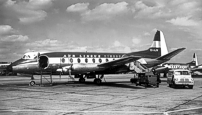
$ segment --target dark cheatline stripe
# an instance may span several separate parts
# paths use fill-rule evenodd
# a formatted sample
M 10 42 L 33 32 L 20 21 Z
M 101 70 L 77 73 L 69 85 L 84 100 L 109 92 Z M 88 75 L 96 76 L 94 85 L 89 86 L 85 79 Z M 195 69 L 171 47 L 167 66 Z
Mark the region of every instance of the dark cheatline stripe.
M 113 58 L 118 58 L 123 57 L 121 56 L 125 54 L 123 53 L 105 53 L 91 52 L 51 52 L 49 53 L 43 53 L 40 55 L 47 55 L 49 57 L 65 57 L 63 56 L 70 57 L 67 55 L 71 55 L 71 57 L 76 57 L 77 58 L 81 56 L 83 57 L 85 54 L 85 57 L 89 56 L 89 57 L 93 56 L 93 58 L 96 54 L 96 57 L 100 56 L 100 58 L 104 58 L 108 57 L 108 59 L 111 55 L 112 56 L 111 59 L 114 55 L 115 57 Z

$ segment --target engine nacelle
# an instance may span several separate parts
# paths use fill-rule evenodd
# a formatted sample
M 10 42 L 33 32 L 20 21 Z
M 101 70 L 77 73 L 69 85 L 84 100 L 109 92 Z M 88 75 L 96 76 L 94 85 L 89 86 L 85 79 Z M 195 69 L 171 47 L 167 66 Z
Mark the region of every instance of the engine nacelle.
M 48 68 L 49 64 L 49 60 L 48 56 L 45 55 L 39 56 L 39 61 L 38 59 L 39 67 L 44 69 Z
M 75 71 L 96 71 L 100 68 L 96 65 L 98 64 L 75 64 L 72 66 L 72 70 Z
M 105 68 L 102 68 L 98 66 L 96 65 L 98 64 L 72 64 L 74 65 L 63 67 L 62 69 L 64 73 L 65 71 L 65 73 L 69 71 L 67 70 L 71 70 L 71 73 L 74 73 L 72 74 L 77 73 L 83 73 L 96 71 L 100 71 L 104 69 Z

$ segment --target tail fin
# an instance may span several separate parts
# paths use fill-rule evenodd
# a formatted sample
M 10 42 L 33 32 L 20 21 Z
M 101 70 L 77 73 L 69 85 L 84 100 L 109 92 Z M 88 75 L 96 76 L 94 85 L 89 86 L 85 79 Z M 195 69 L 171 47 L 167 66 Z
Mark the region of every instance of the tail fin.
M 155 50 L 159 52 L 161 54 L 158 56 L 162 56 L 168 53 L 168 51 L 165 39 L 162 31 L 157 30 L 156 34 L 155 34 L 153 42 L 150 48 L 149 47 L 149 51 L 154 52 L 152 51 L 156 51 Z
M 156 59 L 159 60 L 169 60 L 176 55 L 185 49 L 186 48 L 181 48 L 177 49 L 169 53 L 158 58 Z
M 132 55 L 135 56 L 140 56 L 144 58 L 151 58 L 153 59 L 164 55 L 168 53 L 168 51 L 165 39 L 162 31 L 157 30 L 156 34 L 155 34 L 153 42 L 149 49 L 142 51 L 129 53 L 125 55 L 128 56 Z
M 188 65 L 195 67 L 193 66 L 198 66 L 198 62 L 196 53 L 194 53 L 193 58 L 194 59 L 190 62 L 186 64 L 190 64 Z
M 198 61 L 196 53 L 194 53 L 193 58 L 194 63 L 195 61 L 195 66 L 198 66 Z

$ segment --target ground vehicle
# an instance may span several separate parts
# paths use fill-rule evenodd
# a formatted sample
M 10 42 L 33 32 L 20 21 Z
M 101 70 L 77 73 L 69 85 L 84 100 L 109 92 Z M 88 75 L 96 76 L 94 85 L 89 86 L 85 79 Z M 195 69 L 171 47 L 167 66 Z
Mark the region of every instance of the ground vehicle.
M 159 85 L 158 76 L 153 74 L 153 72 L 148 72 L 144 73 L 139 73 L 135 74 L 134 78 L 131 79 L 131 82 L 136 84 L 136 86 L 140 85 L 144 85 L 145 87 L 150 86 L 154 86 L 159 87 Z
M 185 69 L 176 69 L 174 70 L 169 70 L 168 74 L 167 75 L 167 82 L 169 85 L 169 87 L 183 86 L 183 87 L 187 86 L 191 89 L 193 89 L 194 84 L 194 80 L 191 75 L 190 71 Z

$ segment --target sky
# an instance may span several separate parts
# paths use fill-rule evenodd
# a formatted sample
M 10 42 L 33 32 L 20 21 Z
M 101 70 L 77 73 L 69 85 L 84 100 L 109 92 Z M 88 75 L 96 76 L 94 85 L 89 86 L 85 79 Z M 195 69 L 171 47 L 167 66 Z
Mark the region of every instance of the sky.
M 157 30 L 161 30 L 164 34 L 169 52 L 177 48 L 185 47 L 185 50 L 169 61 L 174 62 L 184 63 L 192 61 L 193 53 L 197 53 L 199 64 L 202 63 L 202 0 L 122 0 L 0 0 L 0 61 L 6 61 L 11 62 L 22 57 L 24 53 L 32 51 L 40 52 L 53 51 L 79 52 L 83 51 L 94 52 L 109 52 L 126 53 L 134 51 L 138 51 L 146 49 L 150 47 L 153 41 L 154 35 Z

